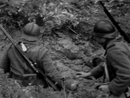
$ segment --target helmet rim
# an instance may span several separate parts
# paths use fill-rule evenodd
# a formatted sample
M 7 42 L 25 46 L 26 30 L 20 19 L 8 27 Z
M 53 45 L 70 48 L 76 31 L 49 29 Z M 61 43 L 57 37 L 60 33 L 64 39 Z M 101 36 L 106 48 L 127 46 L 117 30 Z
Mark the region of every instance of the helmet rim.
M 116 29 L 112 23 L 110 21 L 106 20 L 99 20 L 95 25 L 93 30 L 91 34 L 94 36 L 106 38 L 114 38 L 118 36 L 118 33 Z
M 112 33 L 106 34 L 96 33 L 98 32 L 93 31 L 92 33 L 91 31 L 91 36 L 93 36 L 105 38 L 114 38 L 118 36 L 118 32 L 116 31 Z

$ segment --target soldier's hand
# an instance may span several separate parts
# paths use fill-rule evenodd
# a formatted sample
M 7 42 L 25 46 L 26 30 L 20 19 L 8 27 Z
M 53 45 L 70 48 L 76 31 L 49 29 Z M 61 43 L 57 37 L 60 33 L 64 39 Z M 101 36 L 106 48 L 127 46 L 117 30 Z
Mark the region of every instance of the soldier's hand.
M 101 85 L 101 87 L 100 85 L 98 89 L 101 90 L 106 93 L 109 93 L 110 91 L 108 87 L 108 85 Z
M 86 78 L 91 76 L 91 72 L 86 73 L 84 72 L 77 72 L 75 77 L 78 78 Z

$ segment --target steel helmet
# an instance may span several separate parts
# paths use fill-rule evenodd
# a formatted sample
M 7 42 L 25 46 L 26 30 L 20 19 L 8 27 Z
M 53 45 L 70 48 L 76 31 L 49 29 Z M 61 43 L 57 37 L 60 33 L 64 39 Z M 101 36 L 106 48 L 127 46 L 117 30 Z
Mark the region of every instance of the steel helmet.
M 117 37 L 118 34 L 114 26 L 110 21 L 106 20 L 100 20 L 95 24 L 92 34 L 92 36 L 94 36 L 106 38 L 113 38 Z
M 23 29 L 24 34 L 32 36 L 36 36 L 40 34 L 40 29 L 38 25 L 33 22 L 26 24 Z
M 35 39 L 40 35 L 40 27 L 36 24 L 33 22 L 29 22 L 31 23 L 28 23 L 24 26 L 23 31 L 23 37 L 30 40 Z

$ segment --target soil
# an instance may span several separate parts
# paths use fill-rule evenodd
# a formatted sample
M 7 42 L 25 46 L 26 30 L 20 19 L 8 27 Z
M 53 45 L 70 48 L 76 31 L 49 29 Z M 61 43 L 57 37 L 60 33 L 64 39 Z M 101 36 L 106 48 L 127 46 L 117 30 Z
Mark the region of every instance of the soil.
M 95 62 L 96 62 L 100 63 L 101 61 L 96 58 L 103 57 L 104 51 L 99 45 L 90 41 L 89 38 L 88 32 L 92 32 L 93 25 L 96 21 L 103 18 L 107 18 L 103 11 L 98 7 L 97 7 L 90 9 L 92 13 L 87 14 L 88 17 L 86 18 L 88 23 L 81 22 L 78 27 L 72 28 L 72 30 L 68 30 L 66 31 L 62 30 L 60 31 L 56 31 L 53 35 L 52 33 L 43 35 L 42 34 L 41 39 L 45 47 L 47 47 L 50 51 L 51 56 L 52 60 L 56 63 L 56 66 L 61 73 L 63 75 L 64 75 L 69 78 L 79 81 L 78 89 L 75 91 L 68 91 L 64 89 L 61 91 L 55 91 L 51 89 L 53 88 L 44 89 L 41 87 L 34 87 L 30 86 L 23 88 L 14 80 L 7 79 L 7 75 L 3 74 L 0 70 L 0 98 L 106 98 L 108 95 L 96 89 L 97 83 L 103 82 L 102 81 L 102 76 L 101 78 L 97 80 L 92 78 L 88 79 L 75 79 L 75 73 L 81 71 L 87 72 L 91 70 L 91 69 L 95 67 Z M 118 5 L 116 0 L 110 0 L 111 2 L 110 4 L 106 5 L 114 17 L 121 27 L 128 35 L 129 38 L 130 36 L 129 30 L 130 31 L 129 25 L 130 23 L 129 19 L 130 14 L 129 9 L 129 4 L 125 3 L 125 0 L 120 0 L 120 4 L 119 2 Z M 0 31 L 0 60 L 2 56 L 7 47 L 10 43 L 10 42 L 7 37 L 5 37 Z M 16 40 L 20 38 L 21 31 L 13 30 L 15 31 L 10 31 L 13 33 L 10 33 L 12 37 Z M 50 29 L 50 27 L 48 31 L 52 31 Z M 89 14 L 91 14 L 90 18 Z M 98 8 L 98 10 L 95 9 Z M 95 13 L 92 12 L 94 11 Z
M 97 57 L 103 56 L 104 51 L 99 45 L 95 45 L 91 43 L 89 42 L 91 41 L 86 41 L 81 39 L 77 41 L 73 41 L 73 38 L 72 38 L 66 34 L 61 33 L 60 35 L 61 37 L 44 36 L 42 39 L 45 46 L 46 47 L 50 50 L 51 57 L 54 62 L 56 62 L 56 66 L 63 76 L 67 76 L 65 77 L 71 79 L 75 80 L 79 82 L 78 90 L 75 92 L 73 92 L 73 96 L 76 96 L 73 98 L 83 98 L 86 96 L 92 96 L 87 98 L 91 98 L 97 98 L 98 94 L 101 93 L 100 96 L 103 94 L 104 95 L 103 93 L 97 90 L 95 90 L 95 86 L 96 80 L 90 79 L 75 79 L 75 76 L 76 72 L 82 71 L 87 72 L 91 70 L 94 67 L 92 61 L 95 58 L 99 58 Z M 4 39 L 2 39 L 0 45 L 1 43 L 0 52 L 0 59 L 2 54 L 3 54 L 7 47 L 10 43 L 8 39 L 3 35 L 2 35 Z M 17 32 L 15 31 L 12 36 L 15 40 L 19 38 L 19 36 Z

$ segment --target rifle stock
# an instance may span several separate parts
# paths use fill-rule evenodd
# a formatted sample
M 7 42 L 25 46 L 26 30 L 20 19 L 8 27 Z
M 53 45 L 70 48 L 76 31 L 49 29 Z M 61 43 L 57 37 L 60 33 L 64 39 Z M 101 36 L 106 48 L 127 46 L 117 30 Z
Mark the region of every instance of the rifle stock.
M 42 71 L 35 67 L 36 65 L 37 67 L 37 64 L 29 60 L 27 56 L 20 48 L 12 38 L 3 27 L 4 26 L 0 25 L 0 28 L 2 31 L 7 37 L 15 47 L 19 52 L 23 58 L 27 61 L 28 65 L 38 74 L 41 74 L 49 85 L 55 90 L 59 90 L 57 86 L 56 88 L 56 85 L 45 75 Z
M 99 5 L 101 6 L 108 17 L 114 25 L 118 31 L 119 31 L 121 36 L 123 36 L 125 40 L 129 43 L 130 43 L 130 40 L 127 35 L 120 27 L 113 17 L 109 12 L 106 7 L 105 7 L 103 2 L 102 1 L 98 1 Z

